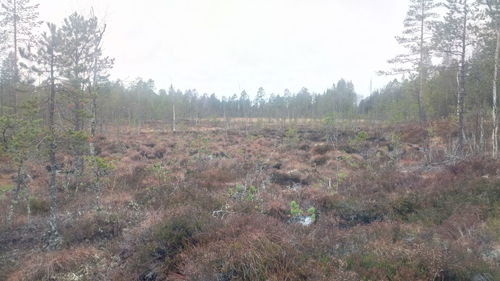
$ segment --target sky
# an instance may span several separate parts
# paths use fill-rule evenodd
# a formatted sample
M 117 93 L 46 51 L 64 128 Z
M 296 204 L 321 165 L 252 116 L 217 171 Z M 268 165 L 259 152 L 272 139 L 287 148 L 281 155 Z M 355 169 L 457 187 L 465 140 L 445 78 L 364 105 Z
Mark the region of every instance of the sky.
M 67 16 L 75 11 L 88 16 L 92 7 L 99 19 L 107 24 L 105 39 L 105 53 L 116 59 L 111 78 L 132 81 L 136 78 L 153 79 L 157 89 L 167 88 L 171 85 L 179 89 L 195 89 L 200 93 L 214 93 L 218 96 L 229 96 L 244 90 L 254 96 L 260 86 L 268 93 L 282 94 L 286 88 L 295 93 L 305 86 L 312 92 L 321 93 L 341 78 L 352 81 L 358 94 L 362 96 L 369 95 L 370 81 L 373 81 L 373 89 L 380 88 L 393 77 L 384 77 L 377 75 L 376 71 L 389 69 L 388 60 L 401 51 L 394 37 L 400 33 L 409 0 L 149 0 L 135 1 L 127 0 L 39 0 L 41 19 L 58 24 Z

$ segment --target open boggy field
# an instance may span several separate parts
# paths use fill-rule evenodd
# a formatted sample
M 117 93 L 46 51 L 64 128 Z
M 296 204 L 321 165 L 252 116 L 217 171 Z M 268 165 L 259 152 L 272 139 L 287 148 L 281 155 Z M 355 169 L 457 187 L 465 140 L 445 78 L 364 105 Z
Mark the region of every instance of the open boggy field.
M 112 164 L 101 178 L 102 191 L 98 204 L 89 169 L 77 176 L 64 169 L 71 157 L 59 156 L 58 189 L 59 215 L 62 246 L 58 251 L 46 251 L 44 236 L 49 210 L 46 167 L 41 162 L 30 165 L 29 188 L 15 206 L 11 225 L 0 228 L 0 280 L 214 280 L 441 280 L 498 280 L 500 256 L 500 162 L 472 156 L 463 159 L 453 156 L 452 127 L 447 123 L 434 123 L 426 131 L 415 125 L 392 126 L 352 124 L 333 129 L 311 123 L 267 125 L 263 122 L 220 128 L 207 121 L 191 126 L 183 126 L 175 133 L 159 124 L 151 124 L 140 129 L 112 128 L 109 134 L 98 137 L 96 148 L 98 155 Z M 1 168 L 1 213 L 7 216 L 10 197 L 7 186 L 14 171 L 4 164 Z

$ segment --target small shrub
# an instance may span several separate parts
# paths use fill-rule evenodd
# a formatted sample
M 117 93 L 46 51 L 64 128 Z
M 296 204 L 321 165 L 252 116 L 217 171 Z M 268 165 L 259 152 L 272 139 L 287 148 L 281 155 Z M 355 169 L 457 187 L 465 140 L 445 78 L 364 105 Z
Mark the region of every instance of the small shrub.
M 80 280 L 102 280 L 96 273 L 95 267 L 105 255 L 102 252 L 92 247 L 83 247 L 81 248 L 74 248 L 57 251 L 45 252 L 38 253 L 27 259 L 20 265 L 18 270 L 11 274 L 6 280 L 11 281 L 23 280 L 26 281 L 41 281 L 64 280 L 77 280 L 73 279 L 78 276 Z M 78 275 L 74 274 L 78 271 Z
M 229 188 L 228 191 L 229 196 L 234 199 L 241 200 L 253 201 L 255 198 L 256 193 L 257 195 L 257 187 L 253 186 L 246 187 L 240 184 L 238 184 L 233 188 Z
M 131 173 L 121 178 L 121 179 L 125 185 L 131 188 L 140 188 L 143 182 L 147 177 L 150 173 L 150 171 L 148 170 L 146 165 L 141 164 L 133 167 Z
M 143 253 L 143 255 L 150 256 L 156 261 L 161 263 L 165 271 L 168 272 L 175 269 L 180 259 L 178 256 L 181 252 L 190 246 L 194 245 L 198 242 L 196 235 L 203 231 L 207 224 L 207 220 L 194 213 L 192 214 L 185 214 L 182 216 L 178 216 L 172 217 L 154 227 L 152 233 L 152 242 L 144 249 L 148 252 Z
M 293 217 L 300 216 L 303 214 L 303 210 L 300 208 L 299 204 L 295 201 L 291 201 L 290 206 L 290 212 Z
M 252 215 L 244 217 L 235 217 L 222 228 L 212 235 L 213 239 L 202 245 L 195 247 L 184 256 L 182 271 L 187 280 L 197 281 L 210 280 L 230 280 L 253 281 L 280 280 L 308 280 L 319 269 L 307 254 L 303 253 L 292 243 L 283 229 L 284 225 L 272 218 Z
M 286 186 L 290 186 L 296 184 L 307 184 L 307 181 L 301 178 L 300 175 L 293 173 L 287 173 L 275 172 L 271 174 L 271 182 L 282 185 Z
M 359 202 L 355 202 L 339 201 L 334 207 L 333 209 L 338 217 L 342 220 L 339 225 L 343 228 L 349 228 L 357 225 L 370 224 L 379 221 L 383 221 L 385 212 L 382 208 L 376 205 L 372 205 L 364 204 Z
M 0 188 L 0 200 L 4 199 L 5 198 L 7 193 L 9 192 L 14 188 L 13 185 L 1 185 Z
M 285 132 L 284 136 L 285 140 L 288 145 L 296 145 L 299 141 L 300 140 L 298 132 L 295 128 L 291 127 L 289 127 Z
M 317 145 L 313 147 L 312 151 L 314 154 L 323 155 L 330 151 L 334 150 L 334 147 L 332 145 L 328 144 L 323 144 L 321 145 Z
M 317 166 L 322 166 L 326 164 L 328 162 L 329 158 L 328 156 L 322 156 L 314 158 L 312 162 Z
M 62 230 L 63 240 L 70 245 L 79 243 L 113 239 L 121 234 L 125 224 L 124 220 L 121 218 L 119 214 L 113 213 L 93 213 L 73 221 L 66 223 Z
M 312 218 L 313 222 L 315 222 L 317 218 L 317 211 L 315 207 L 311 207 L 307 210 L 307 214 Z
M 40 215 L 47 214 L 50 210 L 50 205 L 49 201 L 45 200 L 35 197 L 30 197 L 29 202 L 31 211 L 33 215 Z
M 280 220 L 285 220 L 289 215 L 289 210 L 287 205 L 283 202 L 277 200 L 273 200 L 271 201 L 266 203 L 264 209 L 264 214 L 265 214 Z
M 368 138 L 368 133 L 364 131 L 360 131 L 356 136 L 355 140 L 359 143 L 359 142 L 363 142 L 367 140 Z
M 409 221 L 411 216 L 418 212 L 421 207 L 418 201 L 418 198 L 414 195 L 412 196 L 406 197 L 395 201 L 393 204 L 392 209 L 396 217 L 397 218 L 407 222 L 408 221 Z

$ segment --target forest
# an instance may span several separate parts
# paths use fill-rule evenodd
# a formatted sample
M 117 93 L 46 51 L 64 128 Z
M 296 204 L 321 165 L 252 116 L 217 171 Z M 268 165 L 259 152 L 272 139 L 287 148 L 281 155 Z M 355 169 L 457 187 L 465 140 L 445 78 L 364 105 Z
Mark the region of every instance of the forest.
M 256 93 L 202 93 L 194 89 L 158 89 L 152 79 L 138 78 L 128 82 L 111 78 L 116 58 L 104 48 L 108 29 L 113 27 L 91 12 L 69 14 L 61 23 L 49 23 L 40 17 L 40 4 L 33 0 L 1 0 L 0 19 L 0 280 L 136 280 L 145 281 L 168 280 L 230 281 L 281 280 L 370 280 L 489 281 L 500 280 L 500 163 L 498 159 L 498 99 L 500 56 L 500 0 L 410 0 L 400 34 L 394 36 L 403 51 L 387 59 L 391 67 L 378 72 L 391 81 L 365 98 L 357 94 L 354 83 L 343 77 L 320 93 L 304 87 L 299 91 L 267 92 L 263 84 Z

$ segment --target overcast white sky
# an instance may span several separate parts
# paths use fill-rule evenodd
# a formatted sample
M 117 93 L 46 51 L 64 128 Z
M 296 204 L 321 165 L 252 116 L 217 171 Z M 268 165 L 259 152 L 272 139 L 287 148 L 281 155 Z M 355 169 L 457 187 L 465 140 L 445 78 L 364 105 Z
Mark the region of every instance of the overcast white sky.
M 295 92 L 305 87 L 315 92 L 322 92 L 340 78 L 353 81 L 359 95 L 368 95 L 371 78 L 375 88 L 381 87 L 389 79 L 375 75 L 376 71 L 388 68 L 386 61 L 397 53 L 399 48 L 394 38 L 401 30 L 409 0 L 152 0 L 40 0 L 42 20 L 59 23 L 74 10 L 87 15 L 92 7 L 99 18 L 105 20 L 108 26 L 105 45 L 107 54 L 117 59 L 112 77 L 130 81 L 137 77 L 150 78 L 156 82 L 157 89 L 167 88 L 172 84 L 179 89 L 196 89 L 201 93 L 215 93 L 219 96 L 228 96 L 245 90 L 252 96 L 261 85 L 268 93 L 282 93 L 286 87 Z

